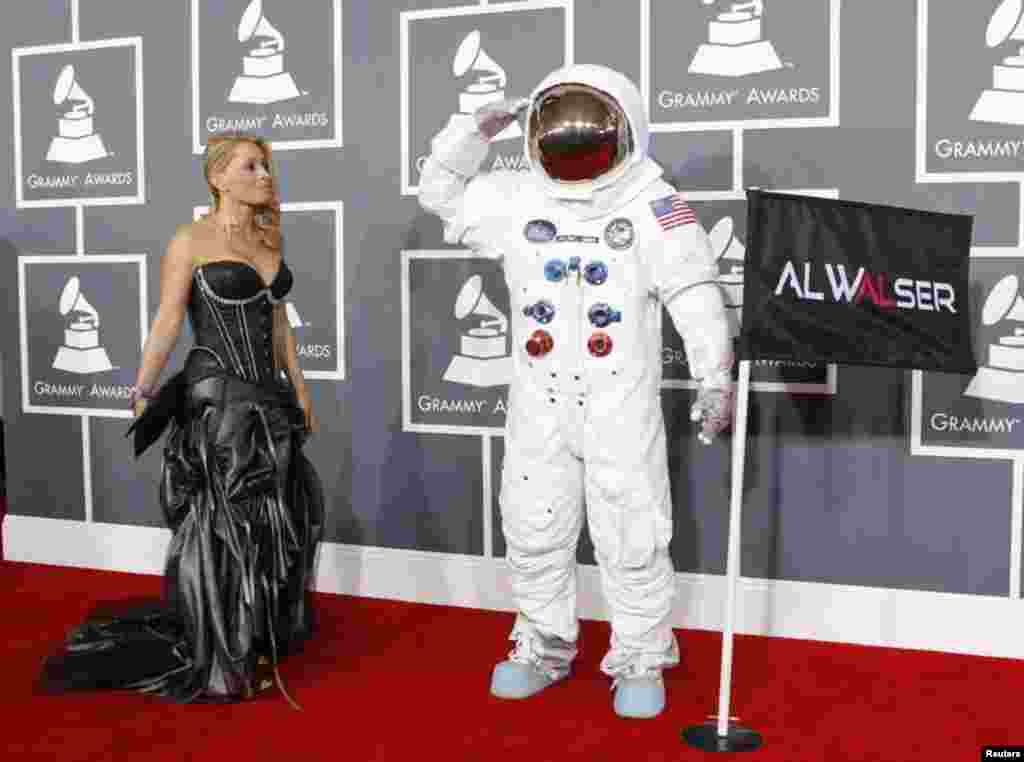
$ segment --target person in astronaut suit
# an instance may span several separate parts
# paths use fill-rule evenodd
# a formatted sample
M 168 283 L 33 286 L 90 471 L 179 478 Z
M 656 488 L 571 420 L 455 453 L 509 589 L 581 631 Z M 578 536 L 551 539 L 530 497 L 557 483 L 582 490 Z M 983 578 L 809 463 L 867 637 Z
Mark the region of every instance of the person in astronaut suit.
M 672 527 L 664 422 L 660 405 L 662 304 L 682 337 L 698 391 L 691 413 L 704 443 L 728 426 L 732 413 L 731 348 L 715 259 L 705 232 L 681 197 L 661 178 L 662 168 L 648 157 L 648 121 L 639 91 L 627 77 L 600 65 L 572 65 L 549 74 L 528 99 L 504 100 L 482 107 L 473 115 L 454 115 L 434 139 L 420 178 L 419 202 L 443 220 L 445 240 L 501 261 L 511 298 L 513 375 L 510 386 L 500 504 L 512 586 L 518 608 L 509 658 L 494 667 L 491 694 L 505 698 L 526 698 L 569 675 L 577 639 L 575 556 L 585 506 L 612 625 L 611 645 L 600 666 L 614 681 L 614 711 L 624 717 L 654 717 L 665 708 L 662 669 L 679 663 L 679 649 L 669 622 L 674 592 L 674 572 L 668 550 Z M 522 125 L 529 171 L 478 172 L 489 151 L 489 140 L 518 119 Z

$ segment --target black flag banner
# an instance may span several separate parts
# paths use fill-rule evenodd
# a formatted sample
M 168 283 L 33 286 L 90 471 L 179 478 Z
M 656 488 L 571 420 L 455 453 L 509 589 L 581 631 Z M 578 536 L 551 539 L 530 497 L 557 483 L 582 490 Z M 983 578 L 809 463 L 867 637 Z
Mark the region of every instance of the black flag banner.
M 968 309 L 969 261 L 973 217 L 748 189 L 748 244 L 744 266 L 743 315 L 740 343 L 740 358 L 756 360 L 783 359 L 828 363 L 882 366 L 973 374 L 977 368 L 972 347 Z

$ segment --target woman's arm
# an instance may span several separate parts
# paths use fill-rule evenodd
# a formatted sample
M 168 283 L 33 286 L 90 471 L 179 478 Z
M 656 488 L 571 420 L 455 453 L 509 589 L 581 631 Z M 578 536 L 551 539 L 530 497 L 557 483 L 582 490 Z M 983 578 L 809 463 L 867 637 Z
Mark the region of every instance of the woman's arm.
M 152 388 L 156 383 L 179 337 L 185 316 L 190 293 L 193 264 L 192 255 L 191 234 L 187 226 L 182 226 L 171 241 L 161 262 L 160 291 L 160 304 L 143 349 L 142 358 L 136 378 L 136 387 L 144 390 Z M 143 402 L 138 399 L 135 404 L 136 415 L 141 413 Z
M 310 431 L 317 431 L 318 423 L 312 412 L 309 394 L 302 371 L 299 365 L 295 336 L 288 321 L 285 303 L 281 302 L 274 306 L 274 349 L 277 367 L 284 368 L 296 392 L 297 399 L 305 414 L 307 426 Z

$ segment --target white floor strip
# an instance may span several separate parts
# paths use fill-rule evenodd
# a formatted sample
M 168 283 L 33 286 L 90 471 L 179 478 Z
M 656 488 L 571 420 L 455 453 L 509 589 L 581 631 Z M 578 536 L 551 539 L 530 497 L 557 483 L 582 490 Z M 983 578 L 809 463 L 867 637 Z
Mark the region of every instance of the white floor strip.
M 743 578 L 739 581 L 737 633 L 1018 658 L 1024 658 L 1024 607 L 1011 598 Z M 321 547 L 316 584 L 319 591 L 370 597 L 506 611 L 514 609 L 502 559 L 332 544 Z M 4 523 L 5 555 L 9 560 L 159 574 L 170 533 L 165 529 L 103 524 L 9 515 Z M 723 611 L 724 576 L 680 574 L 673 626 L 720 631 Z M 578 609 L 582 618 L 607 620 L 596 567 L 580 567 Z

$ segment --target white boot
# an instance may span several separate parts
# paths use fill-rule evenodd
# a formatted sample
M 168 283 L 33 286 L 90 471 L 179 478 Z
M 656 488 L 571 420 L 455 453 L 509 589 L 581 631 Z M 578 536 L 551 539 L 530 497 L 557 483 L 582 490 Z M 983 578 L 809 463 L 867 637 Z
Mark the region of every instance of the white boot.
M 643 670 L 634 669 L 615 678 L 612 689 L 615 693 L 613 706 L 616 714 L 621 717 L 647 719 L 659 715 L 664 709 L 666 701 L 664 683 L 661 670 L 656 668 Z
M 508 659 L 496 665 L 492 675 L 490 693 L 496 697 L 508 699 L 520 699 L 530 697 L 569 675 L 569 664 L 554 666 L 545 661 L 536 653 L 530 636 L 524 633 L 517 638 L 515 646 Z

